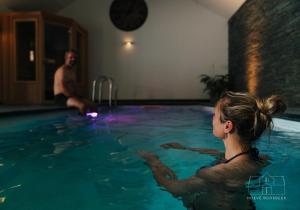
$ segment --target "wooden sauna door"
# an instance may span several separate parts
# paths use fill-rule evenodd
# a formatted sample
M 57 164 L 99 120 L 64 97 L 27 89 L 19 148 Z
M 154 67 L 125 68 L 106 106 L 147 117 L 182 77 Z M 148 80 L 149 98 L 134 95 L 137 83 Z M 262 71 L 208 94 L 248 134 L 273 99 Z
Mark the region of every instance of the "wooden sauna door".
M 38 19 L 33 17 L 13 17 L 12 20 L 12 41 L 11 46 L 12 50 L 11 63 L 11 71 L 7 74 L 9 74 L 8 101 L 14 104 L 41 104 L 41 91 L 40 76 L 39 71 L 37 71 L 39 64 L 39 48 L 40 48 L 38 40 Z

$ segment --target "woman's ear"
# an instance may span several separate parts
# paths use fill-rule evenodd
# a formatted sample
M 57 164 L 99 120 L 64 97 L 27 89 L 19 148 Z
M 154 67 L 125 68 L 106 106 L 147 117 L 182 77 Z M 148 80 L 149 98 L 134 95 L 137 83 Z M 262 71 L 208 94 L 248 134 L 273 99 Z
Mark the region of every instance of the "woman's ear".
M 224 132 L 227 133 L 231 133 L 233 131 L 234 125 L 233 127 L 233 122 L 229 120 L 225 122 L 224 125 Z

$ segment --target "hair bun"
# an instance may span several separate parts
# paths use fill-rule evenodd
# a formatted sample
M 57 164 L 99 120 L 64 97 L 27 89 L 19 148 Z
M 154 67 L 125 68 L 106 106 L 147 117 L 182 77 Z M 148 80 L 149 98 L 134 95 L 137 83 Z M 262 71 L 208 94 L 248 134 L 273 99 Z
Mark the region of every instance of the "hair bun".
M 267 115 L 272 116 L 270 115 L 280 114 L 284 113 L 287 107 L 287 106 L 283 100 L 282 99 L 282 98 L 276 95 L 273 95 L 268 98 L 260 101 L 258 101 L 257 105 L 261 112 Z

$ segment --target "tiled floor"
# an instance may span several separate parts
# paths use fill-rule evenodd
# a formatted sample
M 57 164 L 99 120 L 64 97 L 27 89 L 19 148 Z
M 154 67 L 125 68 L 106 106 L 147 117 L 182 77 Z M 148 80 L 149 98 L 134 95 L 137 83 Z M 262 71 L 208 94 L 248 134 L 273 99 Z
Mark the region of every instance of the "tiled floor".
M 0 105 L 0 113 L 7 112 L 18 111 L 22 111 L 39 110 L 45 110 L 61 108 L 61 107 L 53 105 Z
M 29 113 L 39 113 L 44 112 L 58 110 L 62 110 L 67 108 L 59 106 L 51 105 L 0 105 L 0 117 L 3 116 L 7 116 L 24 114 Z

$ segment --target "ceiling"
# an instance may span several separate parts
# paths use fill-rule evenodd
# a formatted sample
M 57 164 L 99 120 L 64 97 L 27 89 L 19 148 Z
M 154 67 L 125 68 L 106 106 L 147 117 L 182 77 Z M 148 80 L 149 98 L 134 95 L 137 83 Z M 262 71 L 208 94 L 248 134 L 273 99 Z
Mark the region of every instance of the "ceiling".
M 199 4 L 216 13 L 228 19 L 235 13 L 246 0 L 192 0 Z
M 51 12 L 56 12 L 64 8 L 68 5 L 74 1 L 75 0 L 1 0 L 0 4 L 2 5 L 0 6 L 4 6 L 11 10 L 16 11 L 28 11 L 39 10 Z
M 1 0 L 0 5 L 6 7 L 11 10 L 20 11 L 25 11 L 40 10 L 52 12 L 56 12 L 62 9 L 72 3 L 75 0 Z M 205 7 L 215 13 L 228 19 L 233 15 L 246 0 L 191 0 L 204 7 Z

